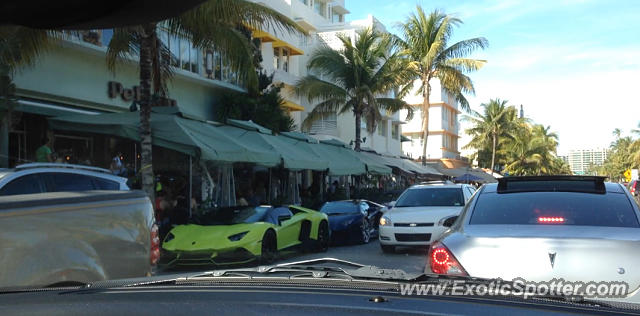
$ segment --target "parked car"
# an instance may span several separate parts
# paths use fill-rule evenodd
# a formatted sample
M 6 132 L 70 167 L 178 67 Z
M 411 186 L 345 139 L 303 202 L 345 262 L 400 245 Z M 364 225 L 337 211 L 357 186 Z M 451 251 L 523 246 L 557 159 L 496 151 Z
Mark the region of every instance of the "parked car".
M 43 286 L 62 283 L 85 283 L 104 280 L 147 276 L 151 274 L 160 255 L 158 233 L 154 221 L 152 205 L 144 192 L 138 191 L 97 191 L 95 192 L 62 192 L 4 196 L 0 196 L 0 244 L 2 248 L 0 258 L 0 287 L 13 286 Z
M 266 263 L 272 262 L 281 250 L 290 249 L 327 251 L 330 235 L 327 216 L 323 213 L 297 206 L 239 206 L 213 209 L 194 217 L 189 224 L 176 226 L 167 234 L 162 245 L 164 252 L 162 263 L 168 267 L 203 265 L 222 265 L 244 263 L 255 261 Z
M 63 192 L 101 190 L 130 190 L 126 183 L 127 179 L 114 175 L 107 169 L 81 165 L 54 163 L 30 163 L 17 166 L 12 169 L 4 169 L 0 170 L 0 196 L 22 194 L 28 194 L 50 192 Z
M 415 185 L 405 190 L 390 210 L 384 213 L 379 222 L 379 238 L 381 247 L 384 252 L 394 252 L 396 246 L 426 246 L 448 228 L 442 225 L 450 217 L 458 215 L 475 190 L 472 186 L 465 184 L 455 184 L 441 181 Z
M 539 177 L 502 177 L 497 184 L 488 184 L 482 187 L 446 233 L 431 245 L 425 273 L 468 275 L 472 277 L 501 278 L 506 281 L 518 278 L 536 282 L 557 279 L 576 282 L 627 281 L 631 289 L 637 289 L 640 284 L 640 277 L 635 270 L 640 259 L 640 210 L 630 194 L 621 184 L 604 182 L 604 177 L 543 176 Z M 640 301 L 640 295 L 636 295 L 635 301 Z
M 326 202 L 320 209 L 320 212 L 327 214 L 331 231 L 331 238 L 334 243 L 338 244 L 359 243 L 364 244 L 369 242 L 372 237 L 376 237 L 378 233 L 378 222 L 382 214 L 381 210 L 385 206 L 366 200 L 345 200 L 339 201 Z

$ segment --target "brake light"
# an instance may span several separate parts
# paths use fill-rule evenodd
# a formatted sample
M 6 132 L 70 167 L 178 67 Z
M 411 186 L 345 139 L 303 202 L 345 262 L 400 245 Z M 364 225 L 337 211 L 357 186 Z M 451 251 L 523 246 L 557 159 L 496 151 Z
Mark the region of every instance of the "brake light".
M 636 189 L 635 186 L 635 182 L 631 187 L 630 193 L 633 193 L 631 194 L 635 193 Z
M 154 223 L 150 231 L 150 264 L 153 265 L 157 265 L 158 262 L 160 258 L 160 243 L 158 227 L 158 226 Z
M 538 217 L 537 221 L 539 222 L 537 223 L 561 223 L 565 222 L 565 219 L 562 217 Z
M 434 242 L 431 246 L 429 250 L 428 258 L 428 262 L 431 272 L 437 274 L 457 275 L 462 276 L 468 276 L 466 271 L 449 250 L 449 249 L 439 242 Z

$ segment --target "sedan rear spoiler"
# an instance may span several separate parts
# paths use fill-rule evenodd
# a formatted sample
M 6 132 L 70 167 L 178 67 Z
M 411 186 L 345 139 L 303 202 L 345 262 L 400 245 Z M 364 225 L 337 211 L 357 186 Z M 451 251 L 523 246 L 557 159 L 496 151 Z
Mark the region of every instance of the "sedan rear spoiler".
M 533 192 L 570 192 L 593 193 L 602 194 L 606 193 L 606 188 L 604 182 L 607 177 L 595 176 L 512 176 L 498 179 L 497 193 Z

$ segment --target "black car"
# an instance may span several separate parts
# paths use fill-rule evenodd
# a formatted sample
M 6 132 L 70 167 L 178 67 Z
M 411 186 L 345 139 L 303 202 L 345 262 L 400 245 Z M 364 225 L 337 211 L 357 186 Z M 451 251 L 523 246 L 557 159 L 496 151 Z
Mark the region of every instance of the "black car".
M 382 214 L 381 209 L 385 206 L 366 200 L 344 200 L 327 202 L 319 210 L 328 215 L 331 232 L 331 239 L 334 244 L 340 244 L 359 243 L 364 244 L 369 242 L 372 237 L 377 237 L 379 220 Z

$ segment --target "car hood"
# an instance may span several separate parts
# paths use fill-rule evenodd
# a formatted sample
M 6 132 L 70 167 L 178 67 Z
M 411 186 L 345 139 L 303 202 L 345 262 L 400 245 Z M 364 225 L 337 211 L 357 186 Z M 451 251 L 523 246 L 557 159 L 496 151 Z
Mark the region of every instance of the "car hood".
M 347 229 L 354 225 L 358 225 L 364 216 L 360 213 L 350 213 L 348 214 L 327 214 L 328 216 L 329 224 L 332 231 L 338 231 Z
M 522 278 L 528 281 L 548 281 L 554 278 L 562 278 L 568 281 L 625 281 L 635 290 L 640 284 L 640 242 L 639 228 L 633 228 L 533 225 L 467 225 L 463 231 L 455 231 L 441 240 L 450 250 L 470 276 L 488 278 L 501 278 L 507 280 Z
M 463 206 L 454 206 L 452 207 L 394 207 L 389 211 L 385 212 L 385 216 L 390 219 L 392 223 L 437 223 L 440 219 L 451 216 L 458 215 L 461 211 Z
M 175 238 L 163 244 L 164 249 L 172 251 L 192 251 L 218 249 L 223 249 L 233 244 L 246 242 L 262 236 L 262 232 L 271 224 L 259 222 L 259 223 L 229 225 L 198 225 L 192 224 L 175 226 L 170 232 Z M 241 240 L 234 242 L 230 241 L 227 237 L 243 232 L 248 232 Z

